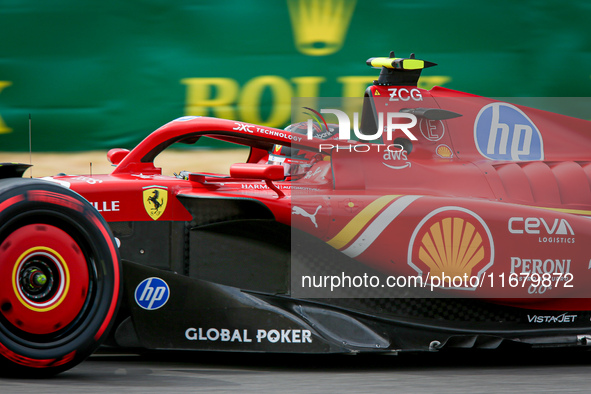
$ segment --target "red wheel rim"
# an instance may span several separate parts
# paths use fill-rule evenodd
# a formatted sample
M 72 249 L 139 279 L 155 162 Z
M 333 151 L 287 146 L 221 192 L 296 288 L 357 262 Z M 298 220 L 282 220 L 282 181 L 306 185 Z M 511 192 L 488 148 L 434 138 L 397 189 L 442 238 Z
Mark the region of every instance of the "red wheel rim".
M 0 253 L 2 257 L 0 264 L 0 312 L 15 328 L 31 334 L 49 334 L 59 331 L 73 322 L 83 309 L 89 288 L 89 272 L 85 255 L 75 240 L 63 230 L 47 224 L 31 224 L 22 227 L 10 234 L 0 245 Z

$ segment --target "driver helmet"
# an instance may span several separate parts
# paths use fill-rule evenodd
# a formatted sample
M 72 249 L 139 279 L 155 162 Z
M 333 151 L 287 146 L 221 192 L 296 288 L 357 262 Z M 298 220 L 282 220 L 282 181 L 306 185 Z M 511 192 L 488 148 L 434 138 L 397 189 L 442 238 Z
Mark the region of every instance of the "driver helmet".
M 282 165 L 284 168 L 284 174 L 287 180 L 297 179 L 306 174 L 311 167 L 318 161 L 322 160 L 325 155 L 316 152 L 275 144 L 269 153 L 268 164 Z M 313 129 L 313 137 L 326 140 L 338 137 L 338 125 L 334 124 L 328 124 L 328 129 L 323 125 L 318 125 L 315 121 L 312 125 Z M 308 122 L 299 122 L 287 126 L 284 130 L 294 133 L 306 135 L 308 131 Z

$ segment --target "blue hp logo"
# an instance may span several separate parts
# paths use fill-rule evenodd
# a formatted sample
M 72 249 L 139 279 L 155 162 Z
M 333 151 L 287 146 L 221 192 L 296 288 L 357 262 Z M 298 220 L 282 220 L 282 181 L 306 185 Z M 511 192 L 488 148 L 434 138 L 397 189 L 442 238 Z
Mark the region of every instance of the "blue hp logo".
M 504 103 L 492 103 L 483 107 L 476 118 L 474 129 L 474 137 L 477 148 L 481 155 L 490 159 L 497 160 L 525 161 L 544 160 L 543 142 L 541 134 L 533 122 L 529 119 L 527 115 L 518 108 L 510 104 Z
M 165 305 L 169 298 L 170 292 L 168 284 L 159 278 L 153 277 L 144 280 L 138 285 L 135 291 L 135 299 L 137 304 L 142 308 L 148 310 L 155 310 L 160 308 Z

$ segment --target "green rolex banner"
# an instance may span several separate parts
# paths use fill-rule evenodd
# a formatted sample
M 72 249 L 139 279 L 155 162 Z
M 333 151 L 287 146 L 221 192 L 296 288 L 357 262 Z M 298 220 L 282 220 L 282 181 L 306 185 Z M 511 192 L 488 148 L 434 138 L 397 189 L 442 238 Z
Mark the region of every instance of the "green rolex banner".
M 419 85 L 426 88 L 437 85 L 487 96 L 588 96 L 591 91 L 591 10 L 586 1 L 502 1 L 489 2 L 424 0 L 420 2 L 373 0 L 226 0 L 218 2 L 178 0 L 91 1 L 87 0 L 17 0 L 0 2 L 0 151 L 28 151 L 28 117 L 32 117 L 34 151 L 66 151 L 132 147 L 150 132 L 170 120 L 185 115 L 208 115 L 283 128 L 289 123 L 291 97 L 359 97 L 380 72 L 365 65 L 367 58 L 388 56 L 391 49 L 404 58 L 414 51 L 418 58 L 439 64 L 424 72 Z

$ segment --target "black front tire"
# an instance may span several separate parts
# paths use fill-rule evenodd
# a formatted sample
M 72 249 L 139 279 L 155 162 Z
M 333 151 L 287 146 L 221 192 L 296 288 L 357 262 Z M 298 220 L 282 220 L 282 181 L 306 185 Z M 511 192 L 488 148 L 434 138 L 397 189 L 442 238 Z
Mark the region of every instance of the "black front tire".
M 92 354 L 103 341 L 115 319 L 121 292 L 121 268 L 117 245 L 106 221 L 86 200 L 76 193 L 59 185 L 44 180 L 15 178 L 0 180 L 0 374 L 11 377 L 45 377 L 70 369 Z

